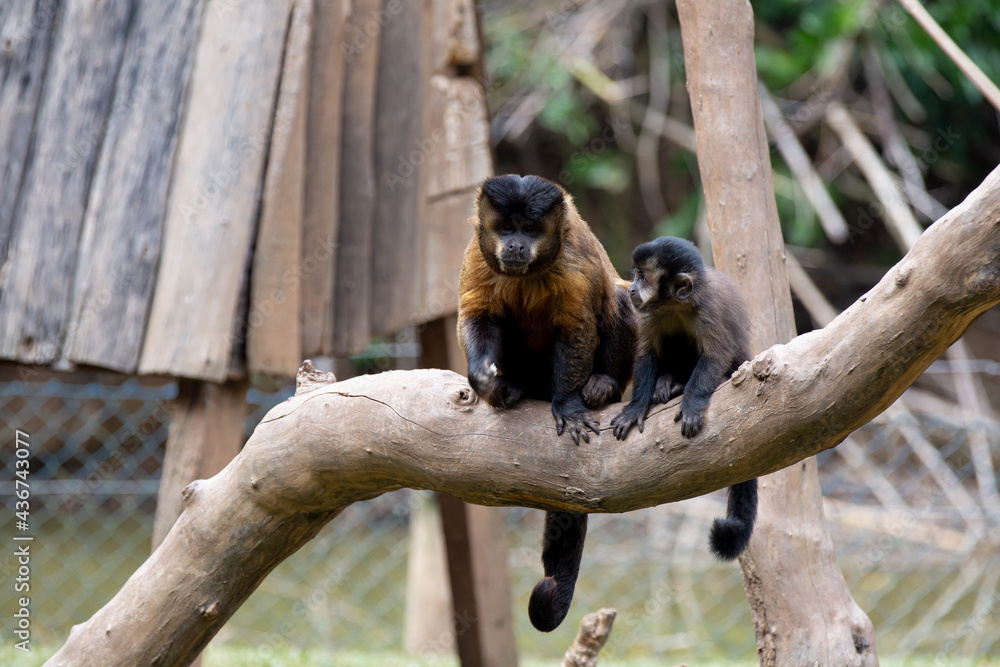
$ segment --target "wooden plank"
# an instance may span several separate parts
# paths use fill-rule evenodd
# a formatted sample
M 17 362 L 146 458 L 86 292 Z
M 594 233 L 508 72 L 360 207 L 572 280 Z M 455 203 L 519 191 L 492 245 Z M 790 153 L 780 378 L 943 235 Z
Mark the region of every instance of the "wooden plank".
M 131 373 L 136 371 L 160 255 L 164 212 L 183 107 L 204 0 L 183 0 L 167 3 L 150 0 L 137 0 L 120 70 L 103 148 L 96 168 L 84 223 L 79 265 L 75 283 L 66 356 L 75 362 Z
M 153 533 L 153 551 L 161 543 L 183 510 L 184 505 L 181 491 L 194 480 L 207 479 L 223 469 L 239 452 L 245 441 L 243 423 L 247 413 L 246 395 L 249 385 L 246 380 L 219 385 L 195 381 L 181 381 L 178 399 L 171 403 L 167 445 L 158 497 Z
M 462 666 L 479 665 L 486 667 L 517 667 L 517 656 L 514 629 L 504 509 L 471 505 L 444 494 L 437 494 L 444 528 L 458 652 Z M 446 368 L 463 374 L 467 366 L 456 335 L 457 317 L 453 316 L 431 321 L 421 331 L 421 366 L 425 368 Z
M 426 168 L 428 177 L 427 194 L 431 199 L 475 186 L 492 174 L 492 155 L 489 137 L 489 124 L 484 91 L 479 82 L 469 77 L 449 78 L 435 74 L 430 83 L 429 118 L 431 125 L 429 133 L 434 149 L 429 152 Z
M 467 370 L 466 359 L 458 341 L 457 330 L 457 314 L 454 314 L 427 322 L 420 330 L 421 355 L 420 360 L 421 368 L 432 368 L 449 369 L 465 376 Z
M 377 245 L 372 253 L 371 319 L 373 332 L 377 334 L 392 334 L 413 321 L 420 298 L 419 269 L 420 221 L 424 203 L 423 166 L 434 146 L 427 134 L 423 111 L 428 78 L 429 45 L 425 43 L 430 31 L 430 13 L 425 10 L 425 2 L 404 2 L 398 6 L 399 12 L 385 24 L 381 34 L 377 90 L 376 127 L 374 152 L 377 195 L 372 233 Z
M 487 665 L 479 630 L 479 609 L 475 584 L 474 565 L 467 507 L 463 501 L 443 493 L 437 493 L 437 498 L 445 530 L 445 542 L 455 622 L 456 645 L 461 667 L 483 667 Z
M 340 186 L 339 219 L 347 223 L 339 225 L 334 312 L 334 354 L 343 355 L 359 352 L 368 344 L 371 336 L 370 318 L 372 237 L 376 190 L 373 154 L 375 123 L 375 99 L 379 49 L 379 31 L 375 29 L 382 4 L 381 0 L 359 0 L 353 4 L 345 37 L 345 76 L 341 132 L 342 142 Z
M 29 146 L 37 115 L 39 100 L 45 79 L 47 61 L 52 43 L 54 21 L 59 9 L 58 0 L 37 0 L 5 4 L 0 10 L 0 41 L 4 53 L 0 60 L 0 118 L 5 119 L 0 125 L 0 267 L 3 267 L 26 164 Z M 0 291 L 3 285 L 3 271 L 0 269 Z
M 409 549 L 408 553 L 403 640 L 403 650 L 411 655 L 442 654 L 455 654 L 455 631 L 443 530 L 440 513 L 432 494 L 414 491 L 416 503 L 412 508 L 409 518 Z
M 480 47 L 474 4 L 471 0 L 431 0 L 432 26 L 433 24 L 431 65 L 435 74 L 450 74 L 455 67 L 476 65 L 479 59 Z
M 508 565 L 507 527 L 505 520 L 506 508 L 465 504 L 473 565 L 473 581 L 477 591 L 478 613 L 476 623 L 484 655 L 483 664 L 487 667 L 518 667 L 511 592 L 512 588 Z
M 330 356 L 333 352 L 333 307 L 336 253 L 339 213 L 340 152 L 343 94 L 344 60 L 343 44 L 347 7 L 347 0 L 324 0 L 315 4 L 310 55 L 310 74 L 308 110 L 302 258 L 301 264 L 302 336 L 302 356 L 307 357 L 317 355 Z
M 54 41 L 35 127 L 34 145 L 29 156 L 10 241 L 0 308 L 0 357 L 28 363 L 50 363 L 58 358 L 64 339 L 84 212 L 97 155 L 100 151 L 132 8 L 132 0 L 110 0 L 98 4 L 88 0 L 68 0 Z
M 456 313 L 458 301 L 458 281 L 465 249 L 474 234 L 469 219 L 473 212 L 476 189 L 472 188 L 443 196 L 428 203 L 424 224 L 423 283 L 420 320 L 431 320 Z
M 206 11 L 194 68 L 187 111 L 174 168 L 164 232 L 163 252 L 139 368 L 141 373 L 158 373 L 217 381 L 227 378 L 231 354 L 242 325 L 236 322 L 242 285 L 258 215 L 259 197 L 291 7 L 290 0 L 274 2 L 255 0 Z
M 249 371 L 276 376 L 294 377 L 301 361 L 301 307 L 300 282 L 296 277 L 302 253 L 302 219 L 304 190 L 306 123 L 308 97 L 309 45 L 312 28 L 313 0 L 297 0 L 294 8 L 286 47 L 269 153 L 260 224 L 254 253 L 249 310 L 246 357 Z

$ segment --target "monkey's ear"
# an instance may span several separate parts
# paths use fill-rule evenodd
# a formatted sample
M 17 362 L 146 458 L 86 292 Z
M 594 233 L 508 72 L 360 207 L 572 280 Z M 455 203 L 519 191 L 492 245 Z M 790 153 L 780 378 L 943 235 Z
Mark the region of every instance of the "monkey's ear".
M 674 293 L 676 298 L 682 300 L 687 299 L 692 293 L 694 285 L 694 278 L 691 274 L 685 273 L 678 273 L 675 278 L 675 282 Z

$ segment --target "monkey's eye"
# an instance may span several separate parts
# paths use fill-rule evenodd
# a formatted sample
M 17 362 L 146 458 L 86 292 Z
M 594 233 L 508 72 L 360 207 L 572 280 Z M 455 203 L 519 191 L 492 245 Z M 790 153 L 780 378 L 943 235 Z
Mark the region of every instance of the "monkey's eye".
M 533 223 L 527 223 L 522 228 L 523 233 L 531 235 L 535 235 L 538 231 L 538 226 Z
M 497 229 L 498 233 L 506 235 L 515 232 L 514 227 L 510 222 L 500 225 Z

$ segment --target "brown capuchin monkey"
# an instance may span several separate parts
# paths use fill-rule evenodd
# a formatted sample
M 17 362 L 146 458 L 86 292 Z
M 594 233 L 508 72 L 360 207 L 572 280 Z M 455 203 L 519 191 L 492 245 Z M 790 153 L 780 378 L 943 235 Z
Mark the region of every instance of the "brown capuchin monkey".
M 685 437 L 693 438 L 702 430 L 706 411 L 713 393 L 745 361 L 751 359 L 749 338 L 750 324 L 746 303 L 731 280 L 723 274 L 705 266 L 697 248 L 688 241 L 673 237 L 661 237 L 637 247 L 633 254 L 634 278 L 628 290 L 639 317 L 639 341 L 636 358 L 632 401 L 611 421 L 615 436 L 622 441 L 635 424 L 642 433 L 644 420 L 652 403 L 665 403 L 677 395 L 682 395 L 680 409 L 675 416 Z M 733 560 L 746 548 L 751 536 L 757 512 L 757 479 L 730 486 L 726 519 L 714 520 L 710 534 L 710 549 L 721 560 Z
M 567 430 L 575 443 L 589 442 L 588 430 L 598 434 L 599 423 L 587 410 L 619 400 L 631 377 L 636 339 L 636 322 L 625 287 L 600 243 L 579 215 L 570 196 L 558 186 L 537 176 L 504 175 L 487 179 L 478 190 L 474 223 L 475 235 L 465 251 L 459 289 L 458 336 L 468 362 L 468 380 L 478 396 L 496 408 L 508 408 L 524 397 L 550 401 L 558 435 Z M 549 632 L 560 624 L 568 612 L 580 566 L 586 532 L 586 514 L 547 511 L 542 556 L 545 577 L 534 587 L 529 604 L 529 618 L 536 629 Z

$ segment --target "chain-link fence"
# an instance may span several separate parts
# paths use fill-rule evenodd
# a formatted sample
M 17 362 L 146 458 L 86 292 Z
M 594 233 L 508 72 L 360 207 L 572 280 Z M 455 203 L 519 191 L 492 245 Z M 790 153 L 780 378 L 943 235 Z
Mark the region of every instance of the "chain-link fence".
M 1000 652 L 1000 557 L 996 534 L 1000 514 L 994 469 L 1000 448 L 1000 428 L 994 420 L 967 420 L 940 410 L 933 417 L 902 402 L 819 459 L 828 520 L 842 570 L 857 602 L 875 622 L 880 655 L 981 656 Z M 0 386 L 0 433 L 4 474 L 0 483 L 9 535 L 15 531 L 15 471 L 17 430 L 30 441 L 33 639 L 42 643 L 61 644 L 72 624 L 83 621 L 109 600 L 149 553 L 156 496 L 167 431 L 162 403 L 176 396 L 176 384 L 152 384 L 131 379 L 117 385 L 60 382 L 13 382 Z M 738 566 L 715 563 L 706 549 L 710 520 L 724 512 L 724 493 L 622 515 L 593 515 L 572 615 L 555 634 L 533 632 L 525 614 L 528 594 L 538 577 L 542 511 L 506 509 L 518 644 L 521 653 L 558 657 L 573 638 L 581 615 L 603 606 L 617 607 L 620 616 L 605 654 L 623 657 L 657 655 L 690 661 L 721 656 L 755 662 L 756 644 Z M 267 653 L 283 646 L 327 646 L 333 649 L 400 649 L 403 635 L 411 491 L 403 490 L 348 508 L 297 554 L 279 566 L 223 629 L 218 640 L 256 644 L 265 665 Z M 268 408 L 290 395 L 289 390 L 273 394 L 248 392 L 247 433 Z M 9 550 L 0 559 L 5 618 L 14 613 L 13 562 Z

